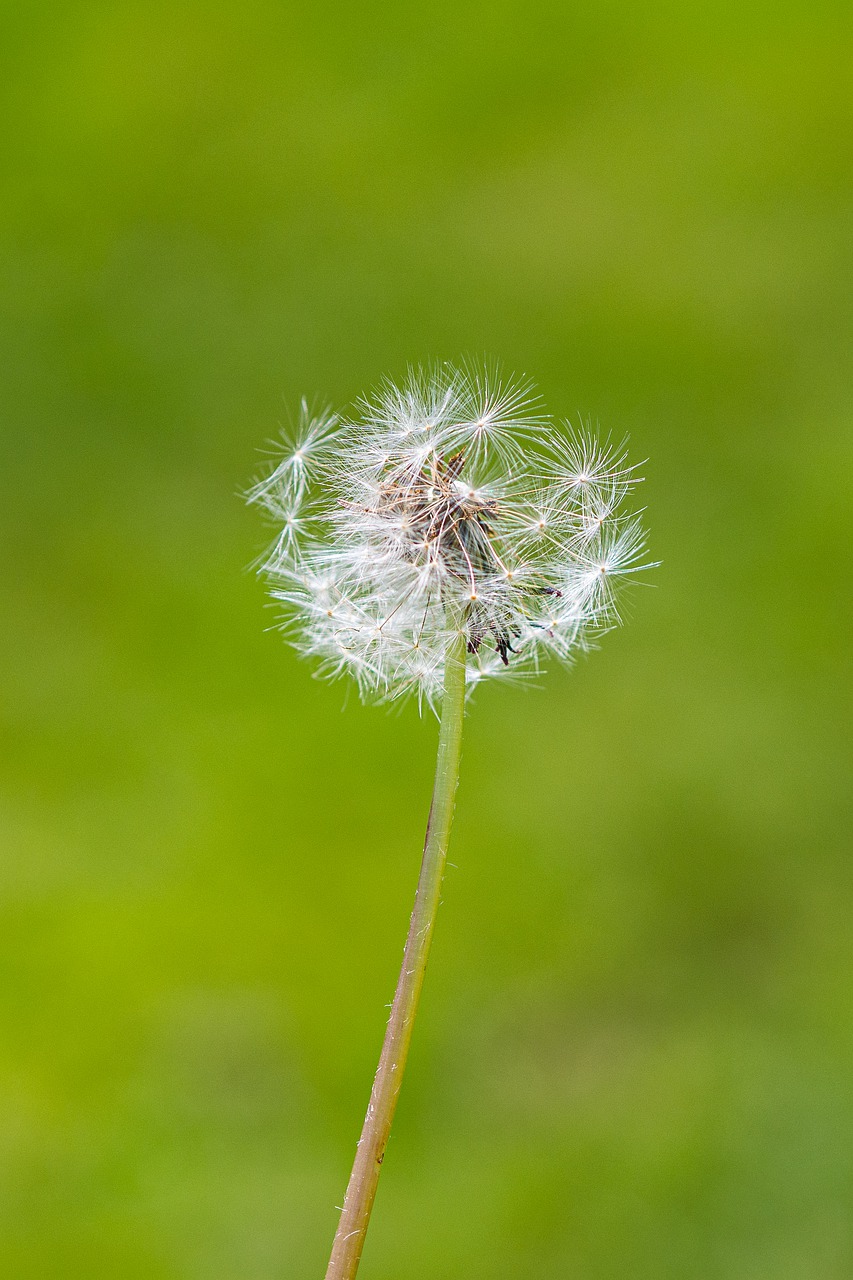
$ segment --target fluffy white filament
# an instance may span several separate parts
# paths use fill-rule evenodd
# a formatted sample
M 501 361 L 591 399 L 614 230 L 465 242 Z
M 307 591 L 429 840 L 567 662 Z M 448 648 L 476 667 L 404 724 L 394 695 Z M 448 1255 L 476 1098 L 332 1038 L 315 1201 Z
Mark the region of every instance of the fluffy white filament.
M 536 673 L 544 655 L 567 661 L 618 620 L 615 599 L 619 579 L 643 567 L 644 534 L 637 518 L 620 514 L 620 504 L 638 479 L 621 449 L 600 444 L 589 433 L 554 428 L 536 410 L 529 385 L 477 370 L 443 367 L 412 371 L 401 385 L 387 383 L 346 419 L 326 411 L 314 417 L 303 402 L 298 432 L 273 472 L 252 487 L 247 499 L 262 506 L 275 521 L 279 533 L 262 566 L 274 598 L 285 607 L 282 626 L 302 653 L 316 660 L 323 675 L 353 675 L 364 700 L 394 700 L 412 692 L 433 706 L 440 699 L 447 641 L 462 628 L 467 638 L 469 690 L 484 679 Z

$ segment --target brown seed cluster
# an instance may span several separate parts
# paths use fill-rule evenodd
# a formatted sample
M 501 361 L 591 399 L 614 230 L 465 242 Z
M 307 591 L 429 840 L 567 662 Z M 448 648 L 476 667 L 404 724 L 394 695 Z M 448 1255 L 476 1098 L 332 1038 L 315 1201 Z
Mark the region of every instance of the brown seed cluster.
M 405 556 L 416 564 L 437 564 L 445 574 L 463 587 L 467 602 L 465 614 L 469 653 L 476 653 L 489 633 L 493 635 L 496 649 L 505 665 L 509 663 L 509 653 L 514 652 L 511 641 L 519 632 L 511 623 L 512 608 L 502 609 L 491 591 L 488 607 L 479 595 L 478 584 L 485 574 L 490 581 L 497 577 L 505 577 L 510 591 L 511 573 L 496 550 L 494 525 L 499 516 L 499 504 L 495 499 L 482 497 L 459 481 L 465 465 L 465 452 L 459 451 L 447 457 L 436 454 L 424 465 L 414 483 L 409 478 L 405 484 L 391 480 L 381 483 L 378 508 L 403 543 Z

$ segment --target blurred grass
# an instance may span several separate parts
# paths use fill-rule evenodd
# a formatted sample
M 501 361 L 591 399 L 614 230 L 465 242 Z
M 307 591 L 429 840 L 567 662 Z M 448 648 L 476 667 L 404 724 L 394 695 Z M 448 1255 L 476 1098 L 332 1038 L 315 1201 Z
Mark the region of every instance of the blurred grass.
M 508 4 L 150 5 L 124 0 L 3 9 L 0 243 L 2 645 L 0 1268 L 9 1277 L 247 1280 L 322 1274 L 395 978 L 425 820 L 436 730 L 410 711 L 391 717 L 317 683 L 272 632 L 250 564 L 265 536 L 235 495 L 258 467 L 258 448 L 305 392 L 342 403 L 411 360 L 487 352 L 534 376 L 553 411 L 594 416 L 649 460 L 644 495 L 659 569 L 598 655 L 528 691 L 484 689 L 469 719 L 452 862 L 419 1032 L 362 1271 L 367 1277 L 841 1279 L 853 1270 L 849 1196 L 853 1166 L 850 710 L 853 120 L 850 8 L 838 5 Z

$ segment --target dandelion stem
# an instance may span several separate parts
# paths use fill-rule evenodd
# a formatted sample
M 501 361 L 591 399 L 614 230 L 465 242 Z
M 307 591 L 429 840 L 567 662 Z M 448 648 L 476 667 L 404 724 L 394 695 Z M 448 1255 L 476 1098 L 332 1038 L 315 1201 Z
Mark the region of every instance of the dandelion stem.
M 401 969 L 368 1108 L 346 1194 L 325 1280 L 352 1280 L 356 1276 L 405 1067 L 437 913 L 451 827 L 458 776 L 465 697 L 466 634 L 462 626 L 448 645 L 445 663 L 445 677 L 435 782 L 425 841 L 424 854 Z

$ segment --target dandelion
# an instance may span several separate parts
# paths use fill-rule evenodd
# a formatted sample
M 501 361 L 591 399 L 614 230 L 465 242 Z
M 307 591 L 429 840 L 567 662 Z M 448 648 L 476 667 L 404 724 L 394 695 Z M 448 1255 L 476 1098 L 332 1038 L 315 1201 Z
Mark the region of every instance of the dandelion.
M 437 770 L 421 872 L 403 962 L 378 1069 L 327 1273 L 327 1280 L 348 1280 L 356 1274 L 402 1077 L 431 941 L 449 839 L 466 698 L 485 681 L 518 679 L 538 673 L 549 658 L 568 663 L 618 621 L 617 596 L 621 581 L 644 567 L 645 536 L 638 518 L 620 513 L 623 501 L 640 480 L 621 447 L 599 442 L 589 430 L 555 426 L 542 414 L 529 384 L 482 370 L 444 366 L 412 370 L 401 384 L 386 382 L 351 415 L 312 414 L 303 400 L 299 428 L 276 467 L 246 495 L 276 522 L 277 537 L 261 568 L 282 611 L 281 627 L 295 646 L 328 678 L 351 676 L 365 701 L 390 702 L 412 696 L 441 715 Z

